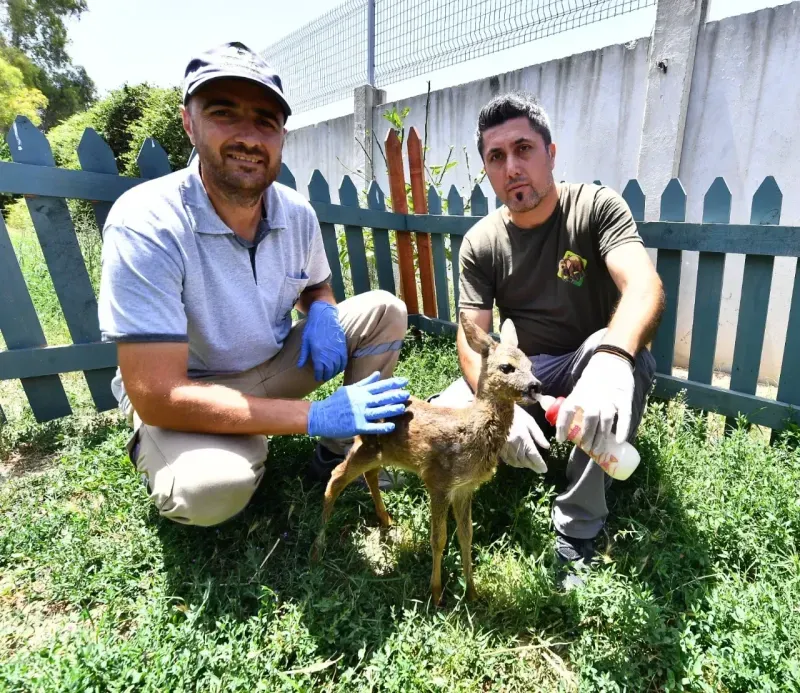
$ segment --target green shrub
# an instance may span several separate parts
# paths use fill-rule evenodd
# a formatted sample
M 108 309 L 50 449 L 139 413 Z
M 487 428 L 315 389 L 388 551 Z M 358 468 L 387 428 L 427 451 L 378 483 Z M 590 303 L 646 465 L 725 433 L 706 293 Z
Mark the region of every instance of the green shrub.
M 148 102 L 152 97 L 153 92 L 161 91 L 145 83 L 132 86 L 125 85 L 121 89 L 113 91 L 108 97 L 97 103 L 93 110 L 96 115 L 98 131 L 114 152 L 120 171 L 123 171 L 124 158 L 132 148 L 131 127 L 142 118 Z
M 100 130 L 92 108 L 91 110 L 76 114 L 51 130 L 47 135 L 57 167 L 77 170 L 81 168 L 78 159 L 77 149 L 85 130 L 90 127 Z
M 135 161 L 142 144 L 149 135 L 159 141 L 168 153 L 173 169 L 184 166 L 192 148 L 182 128 L 179 109 L 180 97 L 178 90 L 153 87 L 145 83 L 132 86 L 126 85 L 114 91 L 87 111 L 74 115 L 49 132 L 48 136 L 57 166 L 79 170 L 77 149 L 86 128 L 92 127 L 107 142 L 115 156 L 120 174 L 137 175 Z
M 130 149 L 123 158 L 122 172 L 126 175 L 139 175 L 136 159 L 144 141 L 151 136 L 160 143 L 167 153 L 173 170 L 185 167 L 192 150 L 192 146 L 183 128 L 180 114 L 181 92 L 177 87 L 167 89 L 152 89 L 149 93 L 141 118 L 132 123 L 129 129 Z

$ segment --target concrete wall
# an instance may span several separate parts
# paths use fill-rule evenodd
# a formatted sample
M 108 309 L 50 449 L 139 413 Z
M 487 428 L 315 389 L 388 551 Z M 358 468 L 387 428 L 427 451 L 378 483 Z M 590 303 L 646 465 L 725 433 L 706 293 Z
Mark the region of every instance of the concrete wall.
M 752 194 L 766 175 L 774 175 L 784 193 L 782 223 L 800 226 L 800 197 L 791 194 L 800 189 L 800 39 L 800 1 L 703 25 L 698 38 L 679 172 L 688 196 L 687 220 L 700 221 L 704 194 L 716 176 L 724 176 L 733 194 L 732 222 L 748 223 Z M 643 38 L 431 93 L 427 164 L 443 164 L 452 143 L 458 164 L 444 179 L 445 190 L 453 182 L 466 196 L 469 186 L 465 148 L 473 179 L 482 168 L 473 137 L 478 110 L 496 93 L 520 87 L 536 94 L 550 114 L 558 151 L 556 177 L 568 180 L 600 180 L 620 191 L 629 179 L 647 174 L 638 169 L 647 85 L 649 38 Z M 355 166 L 352 115 L 290 132 L 284 157 L 303 191 L 314 168 L 319 168 L 331 184 L 333 201 L 342 176 Z M 795 260 L 777 259 L 761 371 L 762 378 L 775 381 L 779 373 L 794 272 Z M 716 365 L 726 371 L 731 366 L 744 258 L 731 255 L 726 266 Z M 685 253 L 679 307 L 675 365 L 687 365 L 696 277 L 697 253 Z M 376 107 L 376 116 L 395 106 L 412 108 L 406 123 L 424 131 L 425 95 Z M 384 165 L 376 148 L 376 177 L 385 192 L 388 188 Z M 377 116 L 379 138 L 382 142 L 389 124 Z M 494 195 L 487 181 L 482 186 L 493 206 Z M 364 183 L 353 176 L 358 188 Z
M 299 129 L 289 131 L 285 144 L 283 160 L 295 176 L 298 190 L 307 195 L 307 187 L 314 170 L 318 168 L 332 187 L 332 201 L 338 201 L 337 191 L 343 176 L 350 173 L 355 167 L 353 143 L 354 115 L 348 115 Z M 353 176 L 355 184 L 360 187 L 357 177 Z

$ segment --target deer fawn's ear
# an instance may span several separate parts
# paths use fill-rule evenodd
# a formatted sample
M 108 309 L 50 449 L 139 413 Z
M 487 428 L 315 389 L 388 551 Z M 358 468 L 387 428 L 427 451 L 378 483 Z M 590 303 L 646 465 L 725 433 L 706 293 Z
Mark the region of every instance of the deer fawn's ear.
M 483 356 L 487 355 L 494 345 L 494 343 L 490 336 L 477 325 L 462 311 L 460 314 L 460 321 L 468 343 L 473 350 Z
M 515 327 L 513 323 L 509 318 L 503 324 L 501 328 L 500 335 L 501 343 L 516 348 L 518 347 L 518 339 Z

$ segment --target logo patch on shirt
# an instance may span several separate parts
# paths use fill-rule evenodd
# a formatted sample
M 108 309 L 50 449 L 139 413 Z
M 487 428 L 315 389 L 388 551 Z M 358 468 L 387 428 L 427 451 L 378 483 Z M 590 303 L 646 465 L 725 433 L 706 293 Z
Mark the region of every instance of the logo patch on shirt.
M 585 269 L 587 264 L 587 260 L 567 249 L 563 258 L 559 261 L 558 266 L 557 277 L 579 287 L 582 285 L 585 277 Z

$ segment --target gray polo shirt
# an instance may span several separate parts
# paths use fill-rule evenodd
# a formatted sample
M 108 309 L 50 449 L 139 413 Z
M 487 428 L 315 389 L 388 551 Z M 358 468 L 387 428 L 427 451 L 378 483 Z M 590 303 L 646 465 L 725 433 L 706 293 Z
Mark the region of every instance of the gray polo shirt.
M 102 272 L 98 303 L 100 329 L 103 340 L 122 342 L 189 342 L 188 376 L 193 377 L 215 373 L 243 372 L 271 358 L 281 349 L 291 327 L 291 311 L 301 292 L 329 280 L 330 271 L 317 218 L 309 203 L 298 193 L 276 182 L 265 193 L 265 214 L 252 244 L 237 236 L 217 215 L 201 182 L 198 158 L 187 168 L 141 184 L 122 195 L 111 208 L 103 232 Z M 124 394 L 118 372 L 112 387 L 119 401 Z

